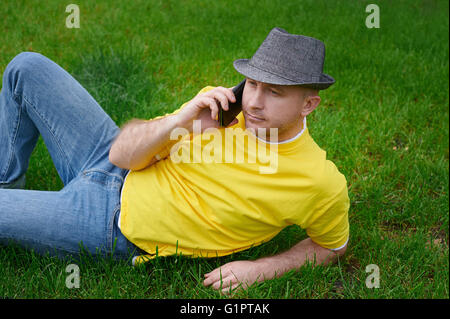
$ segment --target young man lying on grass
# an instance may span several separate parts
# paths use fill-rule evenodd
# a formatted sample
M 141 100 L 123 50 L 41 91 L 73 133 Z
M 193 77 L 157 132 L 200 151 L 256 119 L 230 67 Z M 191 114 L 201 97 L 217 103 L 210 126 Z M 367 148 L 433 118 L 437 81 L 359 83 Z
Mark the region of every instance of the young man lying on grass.
M 226 127 L 220 127 L 217 119 L 220 107 L 226 112 L 236 98 L 231 88 L 205 87 L 194 98 L 172 113 L 149 120 L 131 120 L 120 130 L 82 86 L 58 65 L 40 54 L 25 52 L 15 57 L 6 68 L 0 98 L 0 177 L 0 241 L 5 242 L 12 240 L 40 253 L 48 252 L 59 256 L 76 255 L 81 247 L 92 253 L 112 254 L 118 258 L 132 258 L 135 264 L 157 256 L 168 256 L 178 253 L 193 257 L 218 257 L 244 250 L 268 241 L 286 227 L 295 224 L 305 229 L 309 237 L 285 252 L 251 261 L 233 261 L 205 274 L 204 285 L 227 292 L 239 287 L 245 288 L 256 282 L 280 276 L 287 271 L 299 268 L 308 260 L 320 264 L 327 264 L 345 252 L 349 235 L 348 211 L 349 205 L 346 180 L 311 137 L 306 126 L 306 118 L 320 103 L 319 91 L 327 88 L 335 82 L 331 76 L 322 73 L 325 54 L 324 44 L 317 39 L 288 33 L 280 28 L 273 28 L 251 60 L 242 59 L 234 62 L 234 68 L 246 78 L 242 99 L 242 112 Z M 57 192 L 14 189 L 23 187 L 30 157 L 41 133 L 65 187 Z M 271 167 L 267 168 L 267 152 Z

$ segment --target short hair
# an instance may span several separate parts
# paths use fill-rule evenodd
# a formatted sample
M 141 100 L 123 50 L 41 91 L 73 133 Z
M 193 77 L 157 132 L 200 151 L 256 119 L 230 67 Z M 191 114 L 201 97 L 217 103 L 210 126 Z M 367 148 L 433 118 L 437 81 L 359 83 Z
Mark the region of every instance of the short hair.
M 300 87 L 301 87 L 303 92 L 303 96 L 301 97 L 305 98 L 311 96 L 315 96 L 319 94 L 319 90 L 305 87 L 299 86 Z

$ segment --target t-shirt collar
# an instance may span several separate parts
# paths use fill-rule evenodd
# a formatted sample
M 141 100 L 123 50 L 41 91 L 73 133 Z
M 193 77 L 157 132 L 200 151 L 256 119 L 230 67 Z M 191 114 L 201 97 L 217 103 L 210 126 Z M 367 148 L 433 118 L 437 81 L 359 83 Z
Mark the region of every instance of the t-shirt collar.
M 267 141 L 255 135 L 250 131 L 251 134 L 255 136 L 260 140 L 265 143 L 270 144 L 285 144 L 293 141 L 299 138 L 305 131 L 307 127 L 306 124 L 306 115 L 303 120 L 303 127 L 301 131 L 295 136 L 286 140 L 285 140 L 278 142 L 273 142 Z

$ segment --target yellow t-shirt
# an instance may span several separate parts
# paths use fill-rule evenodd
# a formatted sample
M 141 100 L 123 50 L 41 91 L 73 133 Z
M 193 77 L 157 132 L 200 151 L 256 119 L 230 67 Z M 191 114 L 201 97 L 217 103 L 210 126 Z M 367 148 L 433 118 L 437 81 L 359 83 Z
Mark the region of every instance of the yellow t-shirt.
M 306 126 L 296 138 L 275 144 L 264 142 L 245 128 L 244 116 L 241 112 L 238 116 L 239 123 L 230 128 L 215 129 L 215 134 L 187 134 L 171 148 L 167 147 L 160 152 L 161 160 L 143 170 L 130 171 L 123 186 L 121 208 L 120 229 L 129 240 L 150 255 L 140 257 L 136 262 L 141 262 L 148 258 L 178 254 L 194 257 L 211 257 L 222 256 L 241 251 L 268 241 L 287 226 L 295 224 L 306 230 L 309 237 L 323 247 L 333 249 L 343 246 L 349 238 L 348 212 L 349 204 L 346 180 L 333 163 L 326 159 L 326 153 L 313 141 Z M 202 93 L 214 88 L 207 86 L 198 93 Z M 186 103 L 173 113 L 177 113 Z

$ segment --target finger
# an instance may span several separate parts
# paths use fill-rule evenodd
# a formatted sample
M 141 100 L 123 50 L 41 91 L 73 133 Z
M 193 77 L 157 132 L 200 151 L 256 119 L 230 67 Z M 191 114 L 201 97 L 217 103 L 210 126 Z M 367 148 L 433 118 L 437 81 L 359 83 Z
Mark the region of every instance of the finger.
M 211 111 L 211 117 L 214 121 L 218 117 L 219 109 L 219 107 L 216 99 L 212 98 L 209 99 L 209 104 Z
M 220 268 L 220 267 L 213 270 L 208 273 L 207 273 L 204 275 L 208 277 L 212 276 L 217 273 L 220 269 Z
M 242 283 L 238 282 L 239 283 L 236 283 L 231 286 L 222 289 L 221 292 L 225 294 L 230 295 L 240 290 L 244 290 L 243 289 Z
M 226 278 L 225 279 L 216 281 L 212 286 L 213 288 L 217 290 L 226 288 L 231 286 L 235 283 L 235 279 L 232 277 L 230 276 Z
M 229 105 L 227 96 L 224 94 L 220 93 L 215 96 L 215 99 L 219 101 L 222 108 L 226 111 L 229 109 Z
M 226 88 L 224 88 L 225 91 L 229 100 L 234 103 L 236 102 L 236 98 L 234 93 L 232 89 Z
M 234 94 L 232 90 L 232 89 L 227 88 L 220 86 L 215 89 L 223 93 L 227 98 L 227 99 L 233 103 L 236 102 L 236 99 Z
M 206 279 L 204 281 L 204 285 L 207 286 L 208 286 L 214 283 L 215 282 L 219 281 L 222 276 L 223 279 L 222 268 L 220 267 L 215 269 L 214 270 L 207 274 L 205 274 Z
M 219 108 L 217 104 L 217 102 L 214 98 L 206 96 L 202 96 L 201 99 L 201 103 L 200 103 L 202 108 L 207 107 L 211 110 L 211 117 L 214 121 L 215 119 L 215 118 L 218 114 Z
M 205 274 L 205 278 L 206 276 L 209 278 L 210 278 L 215 281 L 220 279 L 220 277 L 225 278 L 229 273 L 230 275 L 230 268 L 231 268 L 230 264 L 234 263 L 232 262 L 220 266 L 216 268 L 210 272 Z
M 236 102 L 236 98 L 234 93 L 232 89 L 224 88 L 228 98 L 232 103 L 235 103 Z
M 205 287 L 209 286 L 213 283 L 215 282 L 211 277 L 207 277 L 203 282 L 203 284 Z
M 210 285 L 216 281 L 214 277 L 214 276 L 211 275 L 211 273 L 207 275 L 204 276 L 206 277 L 204 281 L 203 280 L 203 284 L 204 286 L 208 286 Z

